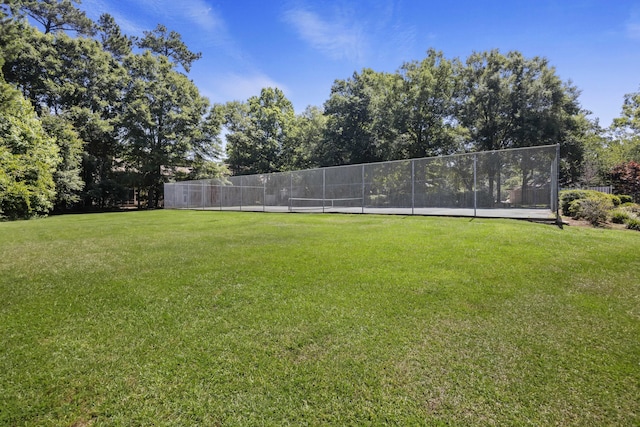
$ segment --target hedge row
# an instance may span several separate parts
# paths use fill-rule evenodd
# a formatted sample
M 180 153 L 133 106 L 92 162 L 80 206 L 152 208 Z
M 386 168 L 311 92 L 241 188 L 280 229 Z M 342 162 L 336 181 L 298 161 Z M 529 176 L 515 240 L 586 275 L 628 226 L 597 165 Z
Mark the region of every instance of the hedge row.
M 638 229 L 638 212 L 640 209 L 637 204 L 632 203 L 632 197 L 625 195 L 614 195 L 592 190 L 565 190 L 560 193 L 560 205 L 563 216 L 569 216 L 575 219 L 585 219 L 595 226 L 603 225 L 610 216 L 613 223 L 623 223 L 627 224 L 627 228 Z

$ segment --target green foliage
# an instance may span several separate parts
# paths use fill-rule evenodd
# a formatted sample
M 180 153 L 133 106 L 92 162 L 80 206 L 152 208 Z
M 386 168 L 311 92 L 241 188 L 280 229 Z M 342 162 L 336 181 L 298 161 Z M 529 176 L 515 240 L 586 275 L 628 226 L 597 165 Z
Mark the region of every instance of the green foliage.
M 120 60 L 132 52 L 133 38 L 122 34 L 121 30 L 112 16 L 105 13 L 100 16 L 98 23 L 98 27 L 101 43 L 104 50 L 111 53 L 116 59 Z
M 191 52 L 182 40 L 181 35 L 174 31 L 169 31 L 163 24 L 158 24 L 156 28 L 152 31 L 144 31 L 144 37 L 137 42 L 138 47 L 149 50 L 155 54 L 164 56 L 173 62 L 182 66 L 186 72 L 189 72 L 192 63 L 201 57 L 201 53 L 197 53 Z
M 640 214 L 640 204 L 634 203 L 625 203 L 620 205 L 620 207 L 634 214 Z
M 561 143 L 561 183 L 568 184 L 598 180 L 617 152 L 631 155 L 635 149 L 614 150 L 616 144 L 637 147 L 636 95 L 626 96 L 622 119 L 617 120 L 616 137 L 606 141 L 597 125 L 587 120 L 577 101 L 578 89 L 561 81 L 545 58 L 525 58 L 521 53 L 492 51 L 471 54 L 465 61 L 444 58 L 443 53 L 430 49 L 422 60 L 404 62 L 396 73 L 382 73 L 366 68 L 345 80 L 336 80 L 323 110 L 311 108 L 296 118 L 291 104 L 280 90 L 267 88 L 245 102 L 233 103 L 211 109 L 178 67 L 187 72 L 201 54 L 190 51 L 179 34 L 161 24 L 138 39 L 124 35 L 112 16 L 102 15 L 96 25 L 75 7 L 75 0 L 40 1 L 5 1 L 1 9 L 0 48 L 6 61 L 2 68 L 8 82 L 17 87 L 41 115 L 52 113 L 65 118 L 84 144 L 81 167 L 83 205 L 104 207 L 117 202 L 124 187 L 135 187 L 148 195 L 150 206 L 158 206 L 163 182 L 181 166 L 189 166 L 196 176 L 217 175 L 216 162 L 221 156 L 220 128 L 226 125 L 229 168 L 234 174 L 254 173 L 447 154 L 455 152 L 487 150 L 557 143 Z M 502 196 L 499 163 L 485 170 L 489 189 L 486 198 L 491 205 Z M 64 204 L 75 203 L 78 183 L 61 186 L 58 191 Z M 58 182 L 72 182 L 76 171 L 59 172 Z M 522 162 L 522 186 L 534 181 Z M 25 15 L 40 24 L 43 32 L 29 25 Z M 131 49 L 134 43 L 147 53 L 136 55 Z M 97 31 L 95 38 L 84 37 Z
M 235 102 L 227 103 L 224 107 L 224 120 L 228 133 L 226 137 L 227 143 L 228 164 L 234 174 L 266 173 L 287 169 L 293 160 L 294 150 L 290 143 L 292 128 L 295 124 L 295 116 L 292 104 L 280 89 L 274 88 L 264 88 L 259 97 L 252 97 L 245 103 Z
M 60 211 L 63 211 L 70 208 L 80 200 L 80 193 L 84 186 L 81 176 L 81 162 L 84 142 L 79 137 L 72 125 L 66 119 L 61 116 L 45 116 L 42 120 L 43 128 L 50 137 L 54 139 L 58 147 L 61 160 L 54 175 L 54 180 L 56 184 L 56 193 L 55 208 Z
M 574 219 L 585 219 L 594 226 L 599 226 L 607 222 L 608 213 L 614 207 L 610 200 L 603 198 L 586 198 L 575 200 L 569 204 L 569 212 Z
M 192 163 L 190 168 L 190 172 L 186 174 L 181 178 L 176 172 L 176 181 L 180 181 L 181 179 L 188 180 L 198 180 L 205 179 L 222 178 L 229 175 L 230 173 L 226 165 L 220 162 L 201 160 L 199 160 Z
M 121 157 L 116 124 L 122 98 L 122 91 L 127 79 L 126 71 L 110 54 L 106 52 L 93 40 L 80 37 L 72 38 L 65 34 L 44 35 L 33 27 L 13 25 L 20 30 L 17 37 L 12 38 L 16 47 L 9 49 L 4 70 L 8 80 L 19 88 L 32 102 L 44 117 L 52 112 L 62 117 L 71 124 L 84 144 L 84 151 L 82 155 L 81 176 L 84 182 L 83 203 L 87 206 L 97 205 L 103 207 L 113 202 L 112 198 L 101 190 L 113 186 L 102 184 L 114 179 L 114 159 Z M 61 175 L 67 182 L 75 173 L 66 171 Z M 64 205 L 72 201 L 64 198 Z M 77 185 L 73 183 L 72 188 L 77 189 Z
M 399 89 L 399 76 L 386 73 L 379 73 L 365 67 L 360 73 L 354 72 L 351 78 L 344 80 L 336 80 L 332 86 L 330 98 L 324 103 L 324 112 L 327 118 L 324 139 L 318 159 L 321 166 L 364 163 L 386 160 L 392 151 L 393 135 L 390 114 L 395 107 L 393 99 L 388 96 Z
M 619 132 L 623 132 L 630 137 L 638 137 L 640 133 L 640 92 L 626 94 L 623 101 L 621 117 L 615 119 L 613 125 L 613 129 Z
M 566 216 L 570 216 L 576 219 L 585 219 L 595 226 L 603 225 L 610 215 L 612 223 L 623 223 L 629 218 L 633 219 L 638 212 L 636 204 L 626 202 L 621 204 L 621 200 L 627 200 L 627 198 L 591 190 L 565 190 L 560 193 L 560 203 L 562 214 Z
M 82 27 L 84 14 L 76 12 L 71 0 L 49 2 L 19 1 L 12 10 L 12 18 L 0 27 L 0 46 L 6 59 L 2 68 L 8 82 L 15 85 L 43 116 L 54 114 L 49 121 L 52 133 L 57 133 L 65 160 L 56 174 L 60 208 L 76 203 L 82 186 L 82 204 L 88 208 L 95 206 L 103 208 L 119 203 L 129 187 L 138 188 L 152 206 L 157 206 L 161 198 L 162 182 L 180 166 L 193 164 L 199 175 L 217 173 L 213 165 L 220 154 L 220 117 L 208 111 L 208 103 L 184 74 L 174 70 L 179 63 L 186 71 L 199 55 L 189 51 L 178 33 L 168 31 L 161 25 L 140 40 L 140 46 L 150 52 L 142 55 L 131 55 L 132 38 L 122 34 L 113 17 L 104 14 L 99 21 L 98 41 L 81 35 L 93 32 L 94 25 Z M 39 31 L 22 18 L 20 12 L 31 16 L 45 27 L 45 33 Z M 68 30 L 80 32 L 75 38 L 65 34 Z M 81 156 L 76 150 L 79 145 L 85 147 Z M 76 180 L 79 174 L 85 184 Z
M 95 24 L 88 18 L 84 12 L 75 7 L 74 3 L 78 4 L 81 0 L 16 0 L 15 2 L 17 11 L 24 13 L 37 22 L 42 25 L 45 34 L 67 31 L 74 31 L 86 35 L 93 35 L 95 32 Z
M 395 104 L 390 107 L 394 109 L 393 125 L 399 135 L 406 135 L 407 143 L 394 148 L 394 152 L 400 152 L 402 158 L 412 158 L 445 155 L 460 151 L 457 141 L 459 131 L 456 118 L 457 99 L 459 84 L 459 62 L 447 60 L 441 52 L 430 49 L 424 60 L 404 63 L 398 73 L 401 83 L 398 91 L 392 94 Z
M 631 218 L 626 221 L 626 228 L 632 230 L 640 231 L 640 219 L 638 218 Z
M 617 195 L 620 201 L 620 204 L 633 203 L 633 199 L 631 196 L 622 194 Z
M 624 223 L 631 218 L 630 214 L 624 210 L 616 210 L 611 213 L 611 223 L 622 224 Z
M 560 192 L 560 204 L 562 215 L 569 216 L 572 214 L 569 210 L 572 202 L 576 200 L 583 199 L 587 198 L 589 194 L 590 194 L 588 190 L 566 190 Z
M 196 86 L 183 74 L 178 72 L 166 56 L 154 56 L 148 51 L 141 55 L 130 56 L 124 61 L 129 74 L 128 86 L 125 91 L 121 120 L 126 166 L 139 174 L 139 185 L 149 193 L 148 207 L 158 207 L 162 196 L 163 184 L 168 177 L 162 170 L 171 170 L 184 164 L 185 159 L 193 152 L 196 142 L 200 151 L 207 150 L 214 155 L 218 147 L 215 139 L 202 137 L 214 132 L 208 124 L 203 124 L 203 120 L 208 108 L 208 101 L 200 95 Z
M 0 79 L 0 215 L 10 219 L 27 218 L 46 214 L 52 209 L 55 196 L 54 174 L 60 159 L 55 141 L 45 133 L 30 103 L 26 100 L 11 86 Z
M 288 140 L 290 160 L 283 165 L 283 170 L 294 170 L 307 169 L 318 166 L 322 157 L 323 137 L 326 131 L 327 121 L 327 117 L 319 107 L 308 106 L 303 113 L 296 116 Z
M 602 201 L 603 205 L 610 205 L 612 210 L 614 206 L 619 206 L 621 202 L 618 196 L 592 190 L 565 190 L 560 192 L 560 206 L 562 215 L 576 217 L 576 215 L 579 217 L 581 203 L 573 203 L 582 200 L 593 200 Z

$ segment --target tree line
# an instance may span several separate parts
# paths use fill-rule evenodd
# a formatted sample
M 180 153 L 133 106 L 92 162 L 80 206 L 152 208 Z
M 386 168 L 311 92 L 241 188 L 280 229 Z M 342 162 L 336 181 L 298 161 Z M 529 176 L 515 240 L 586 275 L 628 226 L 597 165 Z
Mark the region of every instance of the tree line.
M 474 53 L 464 60 L 446 58 L 442 52 L 430 49 L 423 60 L 406 62 L 394 73 L 377 72 L 366 68 L 346 79 L 335 80 L 329 98 L 322 108 L 308 107 L 301 115 L 295 115 L 291 104 L 280 90 L 268 88 L 245 102 L 231 102 L 219 107 L 227 133 L 227 163 L 233 174 L 248 174 L 445 155 L 466 152 L 496 150 L 554 144 L 560 144 L 560 184 L 564 187 L 585 186 L 615 183 L 621 189 L 626 188 L 620 177 L 635 176 L 632 162 L 640 162 L 640 93 L 625 96 L 621 117 L 616 119 L 611 127 L 603 129 L 579 103 L 580 90 L 569 82 L 563 82 L 546 59 L 540 57 L 526 58 L 519 52 L 502 53 L 497 50 Z
M 223 169 L 215 160 L 221 155 L 220 122 L 214 110 L 187 75 L 192 64 L 200 55 L 189 50 L 178 34 L 161 25 L 137 38 L 124 35 L 112 16 L 104 13 L 96 23 L 92 21 L 69 0 L 49 1 L 13 0 L 4 2 L 0 10 L 1 88 L 0 103 L 0 208 L 4 216 L 11 218 L 36 216 L 55 210 L 103 208 L 116 205 L 128 197 L 129 189 L 134 188 L 149 207 L 158 207 L 162 198 L 162 185 L 167 176 L 174 176 L 179 166 L 191 166 L 184 178 L 196 178 L 201 173 L 219 175 Z
M 190 51 L 179 34 L 160 24 L 140 38 L 124 35 L 113 17 L 105 13 L 95 23 L 76 7 L 79 1 L 5 0 L 0 9 L 0 215 L 10 218 L 32 217 L 54 211 L 102 208 L 119 205 L 134 188 L 140 203 L 157 208 L 162 202 L 162 185 L 166 180 L 211 178 L 227 174 L 259 173 L 561 143 L 561 180 L 563 185 L 593 184 L 612 179 L 612 170 L 630 161 L 640 161 L 640 94 L 625 96 L 621 115 L 609 129 L 602 129 L 579 104 L 579 90 L 569 82 L 563 82 L 545 58 L 526 58 L 520 52 L 480 51 L 463 60 L 446 58 L 443 53 L 430 49 L 423 60 L 404 62 L 394 74 L 364 69 L 345 79 L 336 80 L 323 107 L 310 106 L 298 115 L 281 89 L 267 88 L 247 100 L 211 105 L 188 77 L 191 66 L 202 54 Z M 222 139 L 226 140 L 226 158 L 222 150 Z

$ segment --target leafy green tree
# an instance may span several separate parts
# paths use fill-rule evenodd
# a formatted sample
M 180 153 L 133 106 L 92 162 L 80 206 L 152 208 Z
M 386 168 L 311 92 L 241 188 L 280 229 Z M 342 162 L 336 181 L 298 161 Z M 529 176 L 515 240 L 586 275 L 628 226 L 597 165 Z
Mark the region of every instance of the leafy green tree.
M 201 58 L 201 53 L 195 53 L 189 50 L 182 40 L 181 35 L 174 31 L 169 31 L 163 24 L 158 24 L 156 28 L 152 31 L 144 31 L 144 37 L 138 41 L 137 45 L 142 49 L 149 49 L 153 54 L 162 55 L 168 58 L 173 62 L 182 66 L 188 73 L 193 62 Z
M 546 59 L 537 57 L 526 59 L 518 52 L 509 52 L 506 56 L 495 50 L 490 52 L 474 53 L 468 58 L 463 73 L 463 91 L 459 116 L 462 124 L 469 128 L 471 140 L 476 142 L 477 149 L 491 150 L 559 143 L 566 128 L 566 121 L 581 112 L 577 101 L 578 93 L 575 88 L 562 82 Z
M 251 116 L 248 102 L 232 101 L 224 104 L 224 122 L 226 145 L 227 163 L 233 175 L 237 175 L 257 173 L 260 171 L 255 166 L 260 155 L 260 151 L 261 147 L 255 142 L 260 140 L 258 133 L 258 127 L 255 119 Z
M 18 24 L 20 41 L 16 43 L 22 48 L 13 50 L 4 67 L 7 80 L 19 87 L 25 96 L 29 98 L 41 114 L 64 114 L 84 142 L 85 152 L 83 156 L 82 174 L 85 192 L 83 198 L 85 206 L 97 205 L 103 207 L 118 202 L 121 192 L 117 183 L 117 175 L 114 171 L 115 161 L 120 155 L 120 146 L 114 125 L 117 121 L 123 90 L 127 80 L 126 70 L 109 53 L 104 51 L 97 41 L 81 37 L 72 38 L 63 33 L 46 35 L 31 27 L 24 27 Z
M 226 165 L 218 161 L 201 159 L 197 159 L 192 161 L 188 172 L 184 173 L 179 170 L 174 174 L 174 178 L 178 181 L 183 180 L 197 180 L 218 178 L 222 178 L 231 174 Z
M 0 23 L 4 25 L 12 20 L 12 16 L 18 13 L 18 6 L 17 4 L 19 0 L 4 0 L 0 5 Z
M 55 44 L 60 70 L 50 81 L 51 93 L 56 97 L 50 104 L 57 103 L 60 113 L 64 113 L 74 126 L 80 137 L 85 143 L 85 151 L 83 155 L 83 179 L 85 183 L 84 205 L 88 207 L 94 204 L 103 207 L 117 204 L 123 196 L 123 183 L 119 181 L 119 176 L 117 160 L 123 156 L 118 127 L 124 90 L 129 78 L 124 67 L 110 54 L 102 49 L 97 41 L 86 38 L 71 38 L 65 35 L 59 35 L 56 39 Z
M 321 163 L 321 156 L 320 152 L 327 123 L 327 117 L 320 108 L 312 106 L 308 106 L 303 113 L 297 115 L 294 121 L 289 138 L 289 146 L 287 158 L 283 168 L 287 170 L 296 170 L 313 168 L 318 167 Z
M 280 89 L 274 88 L 264 88 L 259 96 L 251 97 L 246 103 L 232 102 L 227 104 L 225 118 L 228 164 L 233 174 L 267 173 L 286 169 L 291 163 L 294 149 L 291 145 L 291 130 L 295 120 L 295 114 L 291 103 Z
M 431 49 L 422 61 L 414 61 L 403 64 L 399 72 L 402 84 L 397 93 L 395 125 L 398 135 L 405 135 L 398 147 L 399 157 L 406 158 L 415 158 L 450 154 L 459 150 L 463 147 L 458 146 L 460 131 L 456 115 L 456 102 L 458 87 L 458 65 L 456 61 L 450 61 L 445 58 L 442 53 Z
M 561 155 L 560 163 L 561 177 L 567 177 L 560 182 L 563 187 L 582 186 L 599 186 L 608 181 L 608 173 L 611 167 L 606 167 L 607 150 L 604 148 L 608 143 L 605 133 L 597 121 L 590 120 L 582 114 L 575 117 L 575 126 L 564 146 L 576 145 L 574 149 L 567 151 L 567 155 Z M 581 154 L 573 156 L 579 149 Z
M 575 116 L 581 113 L 577 98 L 579 93 L 576 88 L 562 82 L 546 59 L 537 57 L 526 59 L 518 52 L 509 52 L 506 56 L 494 49 L 493 51 L 473 54 L 467 59 L 465 68 L 462 73 L 463 85 L 459 116 L 460 123 L 468 129 L 471 141 L 475 141 L 475 150 L 494 150 L 560 143 L 566 157 L 568 149 L 576 149 L 570 145 L 566 145 L 567 141 L 577 142 L 569 137 L 569 133 L 575 129 Z M 484 167 L 488 174 L 489 186 L 492 201 L 497 201 L 501 192 L 500 171 L 502 165 L 499 160 L 499 156 L 489 157 Z
M 203 119 L 208 109 L 208 101 L 200 95 L 196 87 L 185 75 L 174 70 L 174 65 L 163 55 L 155 57 L 148 51 L 143 54 L 128 57 L 124 62 L 130 78 L 125 92 L 122 115 L 120 123 L 128 168 L 134 170 L 139 176 L 139 186 L 143 188 L 147 194 L 149 207 L 158 207 L 162 196 L 163 184 L 167 179 L 167 172 L 183 164 L 194 149 L 194 140 L 200 144 L 199 149 L 203 148 L 207 139 L 202 137 L 203 131 Z M 215 141 L 209 139 L 211 146 L 215 146 Z
M 292 149 L 290 142 L 291 127 L 295 117 L 293 106 L 280 89 L 276 88 L 263 88 L 259 97 L 251 97 L 248 101 L 249 107 L 258 127 L 259 133 L 259 138 L 256 142 L 262 149 L 263 154 L 260 158 L 258 167 L 264 171 L 270 170 L 275 171 L 284 169 L 286 164 L 291 161 Z
M 19 92 L 0 79 L 0 215 L 10 219 L 27 218 L 46 214 L 52 209 L 55 196 L 54 174 L 60 161 L 56 144 L 44 131 L 30 103 L 21 96 Z
M 620 118 L 615 119 L 610 129 L 611 139 L 615 141 L 610 148 L 614 151 L 613 155 L 615 164 L 630 160 L 640 162 L 640 92 L 625 94 Z
M 3 48 L 4 62 L 2 70 L 6 81 L 19 89 L 24 97 L 30 101 L 38 113 L 51 108 L 52 90 L 49 78 L 60 68 L 54 44 L 54 35 L 46 35 L 23 22 L 12 21 L 0 29 L 0 44 Z
M 584 140 L 584 158 L 581 167 L 582 175 L 579 180 L 581 185 L 600 185 L 604 183 L 613 183 L 611 172 L 613 168 L 631 161 L 640 162 L 640 92 L 625 95 L 620 117 L 616 118 L 608 129 L 602 129 L 597 123 L 592 123 L 583 134 Z
M 560 186 L 565 187 L 599 185 L 605 181 L 606 173 L 602 168 L 602 157 L 592 149 L 602 146 L 603 141 L 602 130 L 597 123 L 588 119 L 585 114 L 581 113 L 567 119 L 566 123 L 567 127 L 560 146 Z
M 121 60 L 132 52 L 132 47 L 134 39 L 135 38 L 124 35 L 115 20 L 111 15 L 105 13 L 100 16 L 97 26 L 99 37 L 102 47 L 105 51 L 110 52 L 117 60 Z
M 49 115 L 42 118 L 42 126 L 44 130 L 55 142 L 58 147 L 60 158 L 60 162 L 57 167 L 54 176 L 56 195 L 54 209 L 58 211 L 64 211 L 74 206 L 80 199 L 80 193 L 84 187 L 84 183 L 81 177 L 81 165 L 84 141 L 81 140 L 72 125 L 64 117 L 60 116 Z
M 93 35 L 95 32 L 95 24 L 88 18 L 84 12 L 77 8 L 74 4 L 80 4 L 81 0 L 14 0 L 13 10 L 23 12 L 41 25 L 45 34 L 60 32 L 73 31 L 85 35 Z
M 631 133 L 637 134 L 640 133 L 640 92 L 635 92 L 633 93 L 629 93 L 625 95 L 623 104 L 621 117 L 614 120 L 614 126 L 618 128 L 624 129 Z
M 325 102 L 324 109 L 327 119 L 327 123 L 323 145 L 321 149 L 321 164 L 325 166 L 373 162 L 387 159 L 386 155 L 390 150 L 389 146 L 392 139 L 386 132 L 390 127 L 381 112 L 386 100 L 387 85 L 393 78 L 390 74 L 378 73 L 370 69 L 363 69 L 361 73 L 354 73 L 352 77 L 346 80 L 336 80 L 332 86 L 330 98 Z

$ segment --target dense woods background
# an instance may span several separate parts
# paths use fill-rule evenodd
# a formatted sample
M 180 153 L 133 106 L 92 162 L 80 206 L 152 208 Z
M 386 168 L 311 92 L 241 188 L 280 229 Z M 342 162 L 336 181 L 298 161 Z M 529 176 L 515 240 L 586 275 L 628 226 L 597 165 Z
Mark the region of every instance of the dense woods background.
M 628 194 L 640 194 L 640 93 L 629 93 L 622 102 L 621 115 L 609 128 L 602 128 L 579 104 L 579 88 L 561 80 L 545 58 L 528 58 L 517 52 L 473 52 L 465 59 L 449 58 L 435 49 L 428 50 L 423 59 L 404 62 L 394 74 L 363 69 L 335 82 L 323 107 L 311 106 L 298 115 L 282 90 L 268 87 L 249 99 L 211 105 L 188 77 L 189 70 L 202 54 L 190 51 L 179 34 L 160 24 L 140 38 L 124 35 L 113 17 L 105 14 L 95 23 L 76 7 L 78 0 L 5 0 L 0 8 L 0 217 L 27 218 L 54 212 L 113 208 L 135 198 L 139 207 L 160 207 L 163 181 L 206 178 L 230 174 L 246 174 L 561 143 L 561 182 L 564 187 L 611 184 Z

